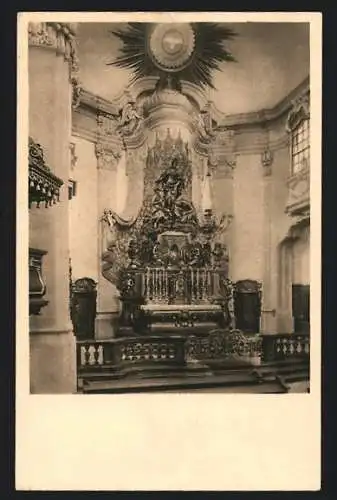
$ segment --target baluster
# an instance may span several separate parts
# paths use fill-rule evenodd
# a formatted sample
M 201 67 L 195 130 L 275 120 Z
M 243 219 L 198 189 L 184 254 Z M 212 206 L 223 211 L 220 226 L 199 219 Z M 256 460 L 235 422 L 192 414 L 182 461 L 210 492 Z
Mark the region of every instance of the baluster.
M 148 272 L 149 272 L 148 268 L 146 268 L 145 275 L 145 299 L 147 303 L 149 298 L 148 281 Z
M 191 287 L 191 301 L 193 304 L 194 300 L 194 271 L 192 267 L 190 270 Z
M 100 345 L 101 344 L 96 344 L 93 346 L 94 352 L 93 350 L 93 355 L 94 365 L 98 365 L 99 363 L 99 359 L 100 351 L 99 353 Z
M 160 301 L 163 302 L 163 271 L 161 268 L 160 273 L 160 288 L 159 286 L 160 294 Z
M 90 360 L 90 344 L 85 344 L 84 347 L 84 365 L 88 365 Z
M 211 277 L 211 273 L 210 270 L 207 270 L 207 277 L 208 275 L 207 282 L 207 300 L 209 300 L 209 299 L 212 295 Z
M 144 297 L 145 295 L 145 276 L 142 272 L 140 276 L 141 282 L 141 296 Z
M 203 273 L 203 295 L 202 300 L 205 301 L 207 297 L 207 272 L 204 268 Z
M 159 269 L 156 269 L 156 301 L 160 300 L 159 299 Z
M 154 301 L 155 297 L 155 269 L 152 269 L 151 271 L 152 281 L 151 279 L 152 283 L 152 287 L 151 300 Z
M 156 302 L 156 271 L 157 271 L 155 267 L 153 270 L 153 301 Z
M 198 299 L 201 300 L 202 298 L 202 276 L 200 271 L 198 268 L 197 272 L 198 278 Z
M 191 298 L 192 302 L 195 302 L 195 294 L 194 289 L 195 285 L 194 276 L 194 269 L 191 268 Z
M 156 301 L 159 302 L 160 300 L 160 270 L 158 267 L 156 270 Z
M 167 303 L 169 299 L 169 295 L 168 278 L 168 273 L 166 269 L 165 272 L 165 291 L 166 296 L 165 298 Z

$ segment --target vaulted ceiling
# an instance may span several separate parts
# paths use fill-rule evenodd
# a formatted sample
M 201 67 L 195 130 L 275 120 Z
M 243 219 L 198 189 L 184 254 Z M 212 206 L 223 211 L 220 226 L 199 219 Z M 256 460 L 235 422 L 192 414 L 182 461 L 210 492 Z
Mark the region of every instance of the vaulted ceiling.
M 310 55 L 309 46 L 309 25 L 305 23 L 229 23 L 223 26 L 236 32 L 238 36 L 226 42 L 226 46 L 238 62 L 220 62 L 221 72 L 213 71 L 213 82 L 216 89 L 209 92 L 217 107 L 226 114 L 254 111 L 273 106 L 298 85 L 308 76 Z M 126 26 L 119 23 L 82 23 L 79 30 L 79 51 L 81 70 L 81 77 L 84 88 L 106 99 L 112 99 L 124 89 L 133 75 L 131 71 L 107 64 L 116 59 L 121 52 L 122 42 L 110 33 Z

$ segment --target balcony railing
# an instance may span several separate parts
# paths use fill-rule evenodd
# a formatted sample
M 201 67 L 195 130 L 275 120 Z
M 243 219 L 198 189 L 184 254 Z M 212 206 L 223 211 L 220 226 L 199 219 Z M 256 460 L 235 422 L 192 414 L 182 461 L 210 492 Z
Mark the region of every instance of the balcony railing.
M 310 209 L 310 166 L 308 162 L 301 169 L 290 177 L 289 178 L 287 183 L 288 187 L 288 198 L 286 206 L 286 212 L 291 215 L 295 215 L 300 214 L 304 211 Z

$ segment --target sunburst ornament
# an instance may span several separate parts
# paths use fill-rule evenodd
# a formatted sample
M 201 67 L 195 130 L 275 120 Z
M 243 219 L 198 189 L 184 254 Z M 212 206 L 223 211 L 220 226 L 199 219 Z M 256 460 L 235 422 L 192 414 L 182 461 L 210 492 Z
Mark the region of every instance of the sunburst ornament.
M 133 71 L 131 83 L 148 76 L 159 76 L 159 86 L 165 86 L 168 75 L 178 89 L 182 80 L 189 81 L 203 87 L 209 86 L 214 89 L 212 78 L 213 72 L 221 69 L 220 64 L 224 62 L 235 62 L 235 58 L 225 45 L 225 43 L 235 37 L 236 33 L 221 24 L 211 23 L 129 23 L 125 29 L 111 33 L 122 41 L 122 45 L 119 56 L 109 64 Z
M 149 52 L 152 57 L 154 63 L 160 70 L 172 72 L 180 71 L 189 64 L 195 48 L 195 34 L 193 28 L 188 24 L 157 24 L 152 30 L 149 35 Z

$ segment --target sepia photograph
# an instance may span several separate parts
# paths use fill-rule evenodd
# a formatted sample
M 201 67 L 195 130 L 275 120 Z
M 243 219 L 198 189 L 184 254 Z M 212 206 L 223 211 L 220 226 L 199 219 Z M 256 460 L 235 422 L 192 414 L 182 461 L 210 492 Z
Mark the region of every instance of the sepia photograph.
M 126 489 L 126 485 L 191 489 L 213 489 L 225 483 L 231 489 L 286 489 L 289 485 L 318 484 L 320 334 L 321 41 L 320 18 L 311 13 L 23 13 L 19 14 L 18 49 L 18 127 L 17 388 L 20 483 L 27 489 L 95 485 L 100 489 Z M 176 462 L 176 453 L 149 453 L 140 467 L 139 453 L 153 443 L 166 442 L 166 451 L 174 438 L 183 444 L 184 466 L 173 475 L 153 472 Z M 45 457 L 34 473 L 27 465 L 27 457 L 33 452 Z M 235 471 L 231 476 L 221 473 L 220 447 L 224 445 L 225 461 Z M 108 463 L 118 464 L 125 473 L 103 476 Z M 207 477 L 197 471 L 216 460 Z M 96 442 L 83 438 L 93 424 Z M 100 449 L 102 467 L 90 468 Z M 139 471 L 131 477 L 126 470 L 127 464 Z M 69 467 L 62 466 L 65 445 Z M 251 462 L 258 441 L 260 456 Z M 71 476 L 78 459 L 83 466 Z M 293 460 L 297 465 L 293 476 L 290 471 Z M 41 440 L 34 442 L 33 427 Z M 120 450 L 129 458 L 119 461 Z M 84 465 L 81 454 L 91 458 Z M 150 483 L 144 480 L 151 468 Z M 241 479 L 241 467 L 247 472 Z
M 308 392 L 310 387 L 310 68 L 309 23 L 140 23 L 80 23 L 30 22 L 28 27 L 29 143 L 29 265 L 30 389 L 32 393 L 78 393 L 91 394 L 149 391 L 193 391 L 271 393 Z

